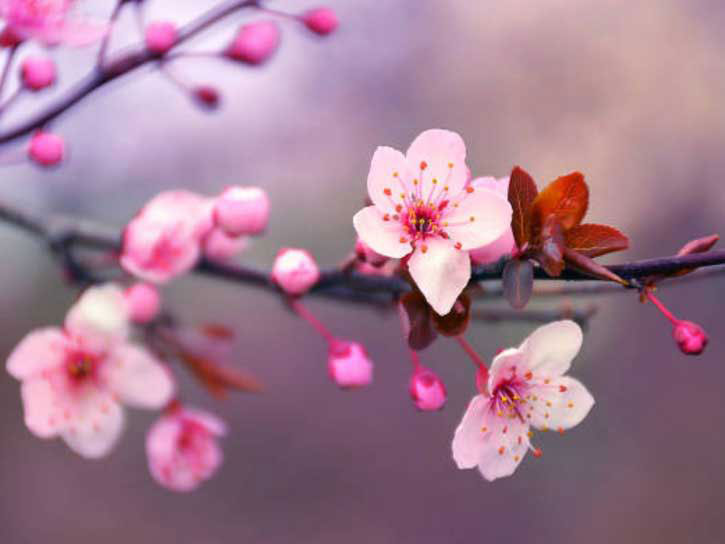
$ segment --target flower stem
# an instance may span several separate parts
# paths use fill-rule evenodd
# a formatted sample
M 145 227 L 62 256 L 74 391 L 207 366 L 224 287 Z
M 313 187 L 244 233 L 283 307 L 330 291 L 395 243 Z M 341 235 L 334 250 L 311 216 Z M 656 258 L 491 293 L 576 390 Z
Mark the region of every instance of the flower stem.
M 645 288 L 643 292 L 645 296 L 651 303 L 655 305 L 658 309 L 673 325 L 676 325 L 681 321 L 673 315 L 651 291 L 650 289 Z
M 335 341 L 335 337 L 324 324 L 311 313 L 302 303 L 299 299 L 291 299 L 290 305 L 297 315 L 305 320 L 326 340 L 331 344 Z
M 488 371 L 487 365 L 474 349 L 461 334 L 455 338 L 460 345 L 470 358 L 481 374 L 483 379 L 487 379 Z

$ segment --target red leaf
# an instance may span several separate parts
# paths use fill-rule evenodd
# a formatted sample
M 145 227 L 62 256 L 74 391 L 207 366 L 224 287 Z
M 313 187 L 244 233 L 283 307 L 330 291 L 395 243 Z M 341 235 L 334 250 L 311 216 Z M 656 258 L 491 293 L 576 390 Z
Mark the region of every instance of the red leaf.
M 401 297 L 399 306 L 403 322 L 404 334 L 406 337 L 410 348 L 414 350 L 422 350 L 428 347 L 436 339 L 437 334 L 432 325 L 431 318 L 432 311 L 421 293 L 415 290 Z
M 572 250 L 589 257 L 597 257 L 608 253 L 625 250 L 629 247 L 629 240 L 627 236 L 611 226 L 594 224 L 581 224 L 573 227 L 565 233 L 565 242 L 567 247 Z
M 565 176 L 560 177 L 551 183 L 540 192 L 532 204 L 531 215 L 531 238 L 535 239 L 549 216 L 555 215 L 564 232 L 579 224 L 585 215 L 588 207 L 588 188 L 581 173 L 574 172 Z
M 558 277 L 564 269 L 565 265 L 563 256 L 565 247 L 563 231 L 555 215 L 550 215 L 545 222 L 541 232 L 541 242 L 537 253 L 535 253 L 535 258 L 544 269 L 549 276 Z
M 512 216 L 511 225 L 516 244 L 520 248 L 528 241 L 529 231 L 529 214 L 531 206 L 537 195 L 538 191 L 535 183 L 529 174 L 518 166 L 515 166 L 511 174 L 508 191 L 508 200 L 512 207 L 513 212 Z
M 440 334 L 444 336 L 451 337 L 458 336 L 464 333 L 470 321 L 470 312 L 471 300 L 467 295 L 461 294 L 449 313 L 442 317 L 435 312 L 431 312 L 433 325 Z
M 564 248 L 564 257 L 567 265 L 572 268 L 592 277 L 616 282 L 624 286 L 630 285 L 625 280 L 610 270 L 592 259 L 568 248 Z
M 513 259 L 506 263 L 502 275 L 504 295 L 506 299 L 513 308 L 519 310 L 524 308 L 530 299 L 533 289 L 533 264 L 527 259 Z
M 234 331 L 230 328 L 223 324 L 215 323 L 208 323 L 200 326 L 200 331 L 206 336 L 212 339 L 219 340 L 232 340 L 235 335 Z
M 180 358 L 192 371 L 197 378 L 209 391 L 213 395 L 219 398 L 224 398 L 230 390 L 234 390 L 244 392 L 260 392 L 262 388 L 261 384 L 254 378 L 240 371 L 226 367 L 203 357 L 187 351 L 180 351 L 178 354 Z

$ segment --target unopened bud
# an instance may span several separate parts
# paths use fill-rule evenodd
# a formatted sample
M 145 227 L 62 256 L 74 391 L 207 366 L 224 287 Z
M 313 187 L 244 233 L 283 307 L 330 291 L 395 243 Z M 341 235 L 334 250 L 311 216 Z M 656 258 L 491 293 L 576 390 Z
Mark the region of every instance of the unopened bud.
M 410 381 L 409 388 L 411 397 L 417 408 L 423 411 L 436 411 L 442 409 L 445 404 L 447 398 L 447 394 L 445 386 L 441 379 L 431 370 L 423 367 L 420 367 L 414 371 Z
M 371 384 L 373 375 L 373 365 L 364 347 L 360 343 L 343 340 L 336 340 L 330 343 L 328 362 L 328 371 L 331 378 L 339 387 L 347 389 L 362 387 Z
M 65 147 L 64 140 L 59 136 L 50 132 L 38 131 L 32 136 L 28 150 L 29 158 L 38 164 L 42 166 L 48 167 L 56 165 L 63 160 L 65 153 Z
M 709 339 L 705 331 L 698 324 L 688 321 L 679 321 L 673 328 L 673 337 L 682 352 L 688 355 L 698 355 L 702 353 L 707 345 Z
M 336 13 L 330 8 L 323 7 L 321 8 L 313 9 L 308 11 L 302 15 L 301 19 L 308 29 L 320 35 L 327 35 L 335 31 L 339 23 Z
M 310 253 L 302 249 L 284 248 L 278 254 L 275 260 L 272 271 L 272 279 L 282 290 L 291 295 L 301 295 L 307 292 L 310 288 L 316 284 L 320 276 L 318 265 Z
M 263 189 L 256 187 L 233 186 L 228 188 L 217 198 L 214 208 L 214 217 L 217 225 L 232 236 L 260 234 L 267 226 L 270 206 L 268 196 Z
M 174 23 L 166 21 L 160 21 L 149 24 L 145 31 L 145 43 L 148 50 L 154 53 L 160 54 L 164 54 L 176 44 L 178 37 L 178 30 Z
M 124 295 L 130 314 L 131 320 L 140 324 L 144 324 L 153 320 L 157 315 L 160 309 L 161 303 L 161 299 L 158 290 L 154 286 L 147 283 L 136 283 L 124 291 Z
M 56 80 L 56 66 L 52 59 L 45 57 L 28 57 L 22 61 L 21 70 L 21 78 L 24 86 L 28 89 L 34 91 L 39 91 L 54 84 Z
M 249 239 L 245 236 L 240 236 L 234 237 L 230 236 L 224 231 L 218 228 L 214 228 L 205 238 L 203 244 L 203 250 L 204 254 L 208 259 L 219 262 L 223 262 L 228 260 L 242 252 L 248 245 Z
M 277 24 L 272 21 L 262 21 L 246 24 L 240 27 L 233 41 L 227 49 L 225 53 L 230 59 L 255 65 L 259 65 L 269 59 L 278 48 L 280 41 L 280 32 Z

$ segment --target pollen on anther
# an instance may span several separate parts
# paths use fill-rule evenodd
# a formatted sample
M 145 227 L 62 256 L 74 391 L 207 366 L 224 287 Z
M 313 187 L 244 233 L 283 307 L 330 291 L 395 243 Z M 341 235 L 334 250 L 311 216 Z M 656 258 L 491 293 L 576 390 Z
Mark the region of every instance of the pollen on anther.
M 546 405 L 547 407 L 551 407 L 552 405 L 553 404 L 549 401 L 546 401 Z
M 525 377 L 526 380 L 531 380 L 533 376 L 533 373 L 530 371 L 526 373 L 524 377 Z
M 544 384 L 547 384 L 547 386 L 550 382 L 550 378 L 549 380 L 548 378 L 544 380 Z
M 564 433 L 564 428 L 562 427 L 558 427 L 557 432 L 558 430 L 559 434 L 563 435 Z
M 427 245 L 425 244 L 424 243 L 421 247 L 421 249 L 422 253 L 426 253 L 428 249 Z
M 437 178 L 434 178 L 431 180 L 434 185 L 436 185 L 438 182 Z
M 454 163 L 450 162 L 449 161 L 448 166 L 449 168 L 453 168 L 454 167 Z
M 428 165 L 427 165 L 426 161 L 421 161 L 420 165 L 420 169 L 423 170 L 425 170 L 426 169 Z
M 397 207 L 395 208 L 397 212 L 401 212 L 402 210 L 402 205 L 399 204 L 395 206 Z
M 559 391 L 562 392 L 562 393 L 567 391 L 567 387 L 562 385 L 559 386 Z
M 573 408 L 574 407 L 574 403 L 573 402 L 569 402 L 567 406 L 570 408 Z
M 514 461 L 517 462 L 518 462 L 520 458 L 517 454 L 515 457 L 514 455 Z
M 537 448 L 533 451 L 533 453 L 534 457 L 539 458 L 542 456 L 542 452 L 541 449 Z
M 392 193 L 391 189 L 387 188 L 384 189 L 384 194 L 387 196 L 391 196 L 392 194 Z
M 466 188 L 466 192 L 470 194 L 470 193 L 474 192 L 474 188 L 470 186 L 469 186 Z
M 527 434 L 528 438 L 532 438 L 534 434 L 532 431 L 528 431 Z
M 407 241 L 408 240 L 404 237 L 400 237 L 399 241 L 401 242 L 399 243 L 406 243 Z
M 503 411 L 499 410 L 498 412 L 497 410 L 497 415 L 498 417 L 502 417 L 503 415 Z
M 481 428 L 481 432 L 483 433 L 486 433 L 488 430 L 486 426 L 484 426 Z
M 393 177 L 396 178 L 399 176 L 399 173 L 396 171 L 393 172 Z
M 383 219 L 385 221 L 389 221 L 390 219 L 390 215 L 388 214 L 384 214 Z
M 505 450 L 504 446 L 501 446 L 498 451 L 500 455 L 503 455 L 505 451 Z
M 413 182 L 414 185 L 418 185 L 419 182 L 418 179 L 414 179 Z
M 463 249 L 462 248 L 462 246 L 461 242 L 457 242 L 455 245 L 455 248 L 459 250 Z

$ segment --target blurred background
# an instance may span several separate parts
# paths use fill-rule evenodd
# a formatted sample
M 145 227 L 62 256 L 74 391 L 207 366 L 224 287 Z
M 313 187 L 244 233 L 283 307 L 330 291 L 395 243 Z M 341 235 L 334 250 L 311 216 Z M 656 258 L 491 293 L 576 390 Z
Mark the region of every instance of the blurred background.
M 224 106 L 216 113 L 202 112 L 156 71 L 143 69 L 94 94 L 52 125 L 70 144 L 71 157 L 61 168 L 46 173 L 27 165 L 3 169 L 0 198 L 31 210 L 70 213 L 120 226 L 148 199 L 163 189 L 185 188 L 213 195 L 228 183 L 258 184 L 269 190 L 274 210 L 268 234 L 242 256 L 245 263 L 268 268 L 280 245 L 306 246 L 327 266 L 341 261 L 355 240 L 350 217 L 362 204 L 369 160 L 376 145 L 405 148 L 420 131 L 436 126 L 463 134 L 474 174 L 505 176 L 515 163 L 524 166 L 542 184 L 572 170 L 584 171 L 592 192 L 589 221 L 611 223 L 631 235 L 632 248 L 611 261 L 669 255 L 691 238 L 724 230 L 725 124 L 725 3 L 719 1 L 477 0 L 327 0 L 343 21 L 338 32 L 324 41 L 286 21 L 279 55 L 261 70 L 205 59 L 185 60 L 176 66 L 191 80 L 220 87 Z M 562 437 L 551 433 L 536 436 L 545 456 L 526 459 L 513 477 L 487 484 L 475 471 L 458 471 L 450 457 L 451 436 L 475 388 L 470 364 L 455 343 L 441 340 L 423 354 L 423 363 L 438 371 L 448 385 L 449 403 L 441 413 L 417 414 L 408 397 L 409 362 L 394 315 L 315 299 L 308 304 L 338 335 L 364 342 L 376 364 L 376 383 L 365 391 L 343 393 L 327 380 L 325 344 L 270 293 L 199 277 L 182 278 L 163 290 L 167 306 L 188 322 L 222 321 L 237 330 L 236 363 L 266 383 L 266 393 L 216 402 L 189 379 L 182 384 L 188 401 L 221 414 L 232 428 L 223 445 L 227 459 L 219 474 L 192 494 L 173 494 L 156 485 L 147 472 L 143 439 L 154 414 L 133 412 L 121 443 L 108 458 L 92 463 L 73 454 L 59 441 L 39 441 L 23 426 L 18 384 L 8 374 L 0 379 L 0 540 L 4 543 L 222 543 L 233 542 L 398 543 L 402 542 L 713 543 L 725 540 L 725 444 L 722 384 L 725 379 L 722 306 L 725 278 L 661 289 L 661 296 L 676 314 L 701 323 L 711 334 L 711 345 L 700 359 L 678 353 L 664 318 L 629 294 L 602 297 L 572 374 L 588 385 L 598 402 L 584 423 Z M 2 357 L 32 328 L 60 322 L 75 295 L 42 245 L 19 231 L 0 224 Z M 478 324 L 467 335 L 486 359 L 501 347 L 518 344 L 534 325 Z M 186 21 L 216 2 L 197 0 L 147 0 L 148 17 Z M 52 51 L 60 64 L 62 89 L 86 72 L 96 52 L 92 49 Z M 244 16 L 219 25 L 192 45 L 203 50 L 225 44 Z M 55 94 L 25 99 L 1 122 L 9 127 Z M 136 41 L 133 19 L 125 14 L 113 47 Z M 317 4 L 306 0 L 276 0 L 268 5 L 295 12 Z M 107 15 L 112 1 L 81 1 L 83 11 Z

